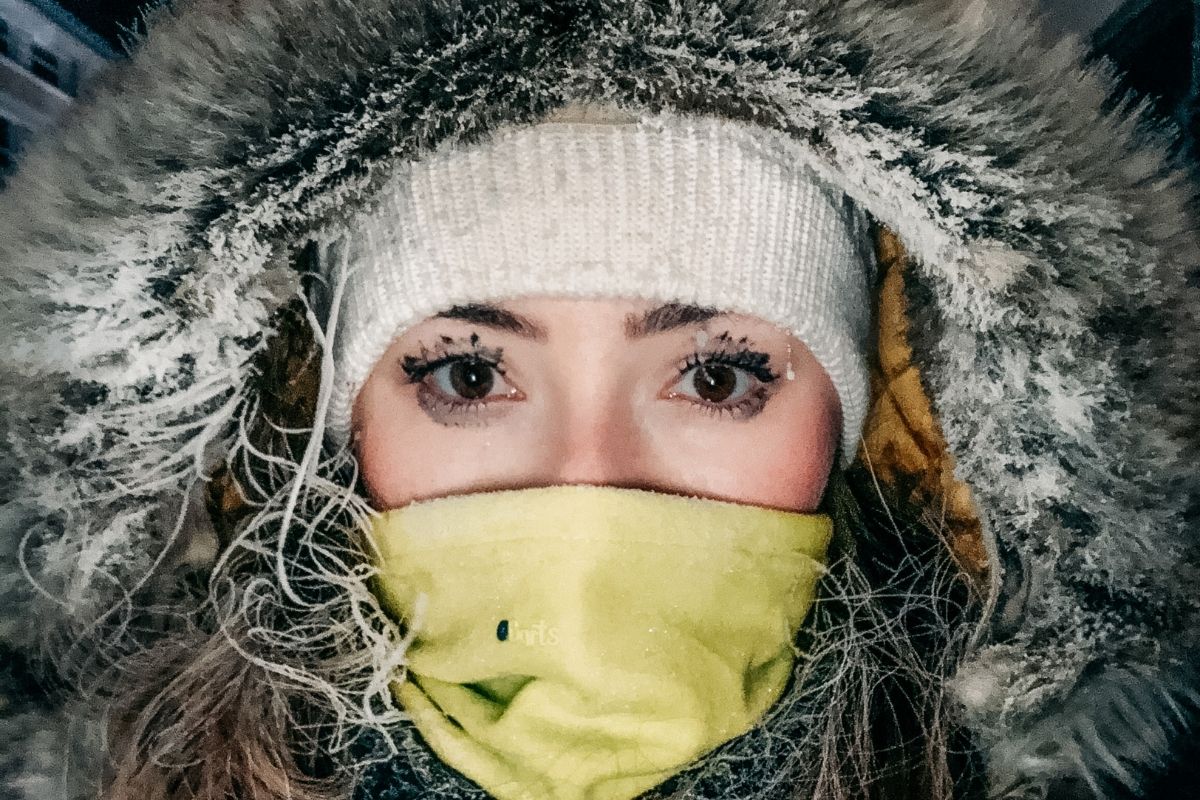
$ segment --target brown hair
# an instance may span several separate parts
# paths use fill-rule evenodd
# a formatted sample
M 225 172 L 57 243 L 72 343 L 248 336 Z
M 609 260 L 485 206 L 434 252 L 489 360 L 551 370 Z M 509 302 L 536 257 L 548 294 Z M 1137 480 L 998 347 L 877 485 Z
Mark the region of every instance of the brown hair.
M 830 569 L 837 588 L 815 613 L 816 623 L 851 639 L 828 658 L 840 662 L 839 686 L 828 692 L 830 707 L 820 718 L 821 774 L 815 782 L 820 797 L 948 798 L 956 795 L 962 775 L 971 771 L 957 753 L 967 750 L 947 708 L 940 680 L 951 671 L 977 597 L 952 560 L 963 549 L 941 516 L 929 512 L 917 478 L 897 473 L 881 484 L 878 470 L 860 459 L 847 471 L 834 470 L 820 507 L 834 517 L 839 559 Z M 322 800 L 348 797 L 351 784 L 323 750 L 328 742 L 321 724 L 329 709 L 310 702 L 304 689 L 282 680 L 256 652 L 249 629 L 222 619 L 204 602 L 202 611 L 174 620 L 157 640 L 120 663 L 120 693 L 111 699 L 111 768 L 104 797 L 113 800 Z M 314 418 L 322 358 L 302 303 L 283 308 L 257 364 L 257 404 L 243 444 L 208 483 L 205 500 L 222 553 L 229 550 L 281 485 L 272 459 L 295 463 L 308 444 L 305 428 Z M 351 464 L 338 478 L 362 495 L 361 477 Z M 871 605 L 863 614 L 852 607 L 856 602 Z M 915 606 L 924 617 L 909 619 Z M 890 592 L 897 600 L 878 599 Z
M 307 750 L 297 733 L 299 718 L 309 712 L 266 669 L 247 658 L 242 648 L 249 636 L 245 628 L 222 628 L 212 614 L 201 610 L 145 649 L 125 658 L 119 669 L 120 691 L 109 704 L 111 769 L 103 796 L 112 800 L 326 800 L 347 796 L 348 786 L 313 758 L 304 763 L 297 754 Z M 250 487 L 271 485 L 263 463 L 247 456 L 253 452 L 291 457 L 304 446 L 303 437 L 293 432 L 312 418 L 319 377 L 320 353 L 306 322 L 302 305 L 296 302 L 278 312 L 274 334 L 257 363 L 260 411 L 240 460 L 228 459 L 207 484 L 206 505 L 221 550 L 228 548 L 242 525 L 262 500 Z

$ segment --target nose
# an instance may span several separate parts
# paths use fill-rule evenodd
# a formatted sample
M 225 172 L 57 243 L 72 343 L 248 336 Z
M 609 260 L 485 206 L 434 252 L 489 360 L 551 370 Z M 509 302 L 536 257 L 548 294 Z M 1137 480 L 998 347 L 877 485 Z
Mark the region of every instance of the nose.
M 668 477 L 655 474 L 647 435 L 629 404 L 616 397 L 607 400 L 575 405 L 573 412 L 563 417 L 554 446 L 549 448 L 545 470 L 547 483 L 603 485 L 649 489 L 664 489 Z

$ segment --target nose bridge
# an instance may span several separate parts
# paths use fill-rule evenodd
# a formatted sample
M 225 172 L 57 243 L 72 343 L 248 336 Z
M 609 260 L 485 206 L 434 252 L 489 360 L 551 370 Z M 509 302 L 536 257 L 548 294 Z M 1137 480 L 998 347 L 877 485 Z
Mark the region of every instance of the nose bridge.
M 568 412 L 563 415 L 555 462 L 552 466 L 552 479 L 561 483 L 631 485 L 643 482 L 644 446 L 642 432 L 634 416 L 631 397 L 619 387 L 604 386 L 588 381 L 579 381 L 563 399 Z

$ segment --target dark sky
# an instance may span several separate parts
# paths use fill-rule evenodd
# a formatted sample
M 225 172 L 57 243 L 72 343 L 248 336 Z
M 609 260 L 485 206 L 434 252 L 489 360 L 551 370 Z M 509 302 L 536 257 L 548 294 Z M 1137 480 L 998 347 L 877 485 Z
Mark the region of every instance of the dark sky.
M 120 26 L 131 27 L 138 16 L 138 9 L 145 0 L 57 0 L 60 4 L 80 20 L 91 27 L 114 44 L 119 44 Z

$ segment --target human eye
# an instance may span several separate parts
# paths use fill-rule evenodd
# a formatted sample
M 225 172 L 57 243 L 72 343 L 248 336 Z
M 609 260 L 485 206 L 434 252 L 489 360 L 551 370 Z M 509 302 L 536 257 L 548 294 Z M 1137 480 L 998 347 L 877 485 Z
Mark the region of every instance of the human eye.
M 506 381 L 501 349 L 482 348 L 477 334 L 472 334 L 468 341 L 469 349 L 460 349 L 461 342 L 444 336 L 433 351 L 421 344 L 420 356 L 404 356 L 401 365 L 408 382 L 418 385 L 417 396 L 418 404 L 434 419 L 445 424 L 458 422 L 470 415 L 477 415 L 497 403 L 522 398 L 520 392 Z
M 716 339 L 722 347 L 692 353 L 679 367 L 679 378 L 667 394 L 667 398 L 684 398 L 699 412 L 717 416 L 726 415 L 734 419 L 745 419 L 755 416 L 763 410 L 773 393 L 771 385 L 779 376 L 768 367 L 769 355 L 747 347 L 745 337 L 733 344 L 726 333 Z

